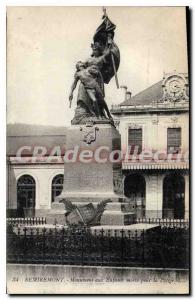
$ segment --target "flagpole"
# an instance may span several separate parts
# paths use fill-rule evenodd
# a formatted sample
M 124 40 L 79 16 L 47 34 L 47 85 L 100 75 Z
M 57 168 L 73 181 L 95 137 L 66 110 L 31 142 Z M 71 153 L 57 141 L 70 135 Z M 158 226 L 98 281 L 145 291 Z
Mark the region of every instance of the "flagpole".
M 103 11 L 103 17 L 107 17 L 106 9 L 103 5 L 102 9 Z
M 117 73 L 114 59 L 113 53 L 111 51 L 111 55 L 113 67 L 115 76 L 115 80 L 117 88 L 118 89 L 119 89 L 119 85 Z
M 119 85 L 117 73 L 115 62 L 113 53 L 112 52 L 111 50 L 111 55 L 112 63 L 114 71 L 115 80 L 117 89 L 119 89 Z M 108 17 L 106 12 L 106 8 L 105 7 L 101 8 L 103 9 L 103 17 Z M 110 45 L 111 48 L 112 44 L 112 42 Z

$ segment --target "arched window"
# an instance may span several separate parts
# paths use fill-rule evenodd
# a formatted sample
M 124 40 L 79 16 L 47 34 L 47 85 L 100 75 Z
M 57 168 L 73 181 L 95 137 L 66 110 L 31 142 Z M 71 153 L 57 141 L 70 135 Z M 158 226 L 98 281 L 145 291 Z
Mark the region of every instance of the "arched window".
M 34 214 L 35 202 L 35 197 L 36 185 L 35 181 L 33 177 L 29 175 L 24 175 L 20 177 L 17 182 L 17 203 L 18 215 L 21 217 L 23 217 L 28 210 L 32 212 L 29 213 L 29 216 L 33 214 Z
M 56 197 L 60 195 L 62 191 L 63 187 L 63 183 L 64 177 L 62 174 L 58 174 L 60 175 L 57 175 L 53 178 L 52 183 L 52 202 L 54 202 Z
M 183 219 L 184 217 L 184 208 L 185 188 L 185 182 L 184 177 L 179 174 L 169 174 L 171 175 L 167 175 L 164 179 L 163 186 L 163 218 L 168 218 Z
M 136 213 L 137 218 L 140 218 L 145 216 L 145 201 L 146 185 L 145 180 L 143 176 L 139 174 L 130 174 L 125 178 L 124 185 L 124 193 L 127 198 L 129 198 L 129 201 L 130 209 Z

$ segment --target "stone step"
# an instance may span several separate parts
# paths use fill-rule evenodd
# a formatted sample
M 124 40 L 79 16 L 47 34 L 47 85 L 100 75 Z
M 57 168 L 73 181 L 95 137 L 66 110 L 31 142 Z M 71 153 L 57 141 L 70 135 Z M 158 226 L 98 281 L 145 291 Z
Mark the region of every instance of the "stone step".
M 64 199 L 68 200 L 72 202 L 83 202 L 94 203 L 109 199 L 113 202 L 122 202 L 125 198 L 125 196 L 123 195 L 112 193 L 98 193 L 94 192 L 88 193 L 66 193 L 62 192 L 62 194 L 56 197 L 55 202 L 59 202 L 59 201 Z
M 123 207 L 128 205 L 128 203 L 114 202 L 110 202 L 112 203 L 107 203 L 106 208 L 105 206 L 105 210 L 120 211 L 122 210 L 122 205 Z M 88 204 L 84 202 L 79 201 L 81 202 L 73 202 L 74 205 L 79 206 L 83 206 Z M 100 204 L 100 201 L 96 202 L 90 202 L 96 207 L 99 202 Z
M 123 213 L 122 211 L 106 210 L 105 210 L 101 218 L 101 222 L 100 220 L 101 225 L 127 225 L 134 224 L 136 221 L 136 217 L 134 213 Z

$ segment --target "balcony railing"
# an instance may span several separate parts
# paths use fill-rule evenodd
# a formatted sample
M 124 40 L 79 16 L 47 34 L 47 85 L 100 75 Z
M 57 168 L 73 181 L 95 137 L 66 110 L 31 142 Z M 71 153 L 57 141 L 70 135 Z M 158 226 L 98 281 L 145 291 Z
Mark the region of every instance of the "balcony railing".
M 171 219 L 165 218 L 167 219 L 157 218 L 137 218 L 136 221 L 136 223 L 140 223 L 153 224 L 160 225 L 161 227 L 174 228 L 189 228 L 189 220 L 181 219 Z
M 46 224 L 46 218 L 44 217 L 35 217 L 31 218 L 7 218 L 7 224 L 14 225 L 42 225 Z

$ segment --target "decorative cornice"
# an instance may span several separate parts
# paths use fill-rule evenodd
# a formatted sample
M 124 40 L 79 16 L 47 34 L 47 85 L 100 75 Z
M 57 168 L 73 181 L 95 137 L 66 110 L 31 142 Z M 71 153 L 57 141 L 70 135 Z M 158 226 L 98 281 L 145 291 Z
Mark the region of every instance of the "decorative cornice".
M 116 105 L 111 108 L 111 112 L 114 116 L 114 114 L 118 115 L 127 114 L 134 114 L 139 113 L 143 114 L 154 113 L 162 113 L 160 112 L 168 113 L 172 112 L 170 113 L 184 112 L 189 111 L 189 107 L 188 103 L 178 103 L 176 107 L 172 102 L 170 106 L 170 104 L 165 105 L 159 103 L 159 104 L 154 107 L 155 106 L 116 106 Z
M 175 123 L 179 122 L 178 121 L 178 117 L 176 116 L 172 116 L 171 118 L 171 122 L 172 121 Z
M 159 121 L 157 117 L 152 119 L 152 122 L 155 126 L 156 125 L 160 122 Z

